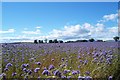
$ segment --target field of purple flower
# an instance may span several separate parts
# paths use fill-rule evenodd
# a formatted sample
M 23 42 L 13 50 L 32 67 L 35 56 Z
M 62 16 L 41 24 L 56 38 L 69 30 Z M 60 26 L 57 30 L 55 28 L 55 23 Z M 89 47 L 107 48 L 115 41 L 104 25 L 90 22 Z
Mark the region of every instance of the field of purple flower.
M 120 76 L 118 73 L 120 65 L 119 67 L 120 60 L 119 62 L 119 60 L 120 54 L 118 54 L 120 49 L 120 47 L 117 42 L 83 42 L 79 43 L 64 43 L 38 44 L 26 43 L 20 44 L 2 44 L 2 74 L 0 74 L 0 78 L 22 78 L 26 79 L 35 78 L 39 79 L 42 78 L 76 78 L 79 80 L 84 80 L 84 79 L 88 80 L 97 79 L 101 78 L 102 80 L 105 79 L 105 80 L 113 78 L 118 79 L 117 75 L 118 76 Z

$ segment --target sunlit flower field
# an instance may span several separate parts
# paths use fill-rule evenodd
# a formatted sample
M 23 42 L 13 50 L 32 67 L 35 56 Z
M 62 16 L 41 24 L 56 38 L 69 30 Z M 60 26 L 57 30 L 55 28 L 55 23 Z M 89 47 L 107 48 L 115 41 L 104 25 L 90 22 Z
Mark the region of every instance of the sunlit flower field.
M 120 62 L 119 60 L 120 54 L 119 55 L 120 49 L 120 45 L 118 45 L 118 42 L 82 42 L 78 43 L 53 43 L 35 44 L 31 43 L 13 44 L 2 44 L 2 74 L 0 74 L 0 78 L 4 80 L 5 79 L 10 79 L 12 78 L 17 80 L 18 79 L 24 80 L 35 79 L 39 80 L 42 79 L 46 78 L 51 79 L 49 78 L 62 79 L 64 78 L 69 79 L 74 79 L 72 78 L 79 80 L 98 80 L 96 79 L 103 80 L 113 80 L 111 79 L 119 80 Z

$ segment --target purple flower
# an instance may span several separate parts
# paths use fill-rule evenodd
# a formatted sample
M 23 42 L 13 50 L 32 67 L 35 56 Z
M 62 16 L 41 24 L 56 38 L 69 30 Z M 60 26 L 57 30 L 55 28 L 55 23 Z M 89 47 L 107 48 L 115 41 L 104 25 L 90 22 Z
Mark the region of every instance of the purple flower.
M 112 80 L 113 77 L 111 76 L 109 76 L 108 80 Z
M 77 70 L 77 73 L 80 74 L 80 72 L 81 71 Z
M 29 71 L 25 68 L 23 68 L 23 71 L 27 73 Z
M 53 67 L 55 66 L 51 65 L 49 66 L 49 70 L 51 70 L 55 68 Z
M 66 65 L 67 64 L 62 64 L 61 68 L 62 67 L 63 69 Z
M 80 66 L 79 64 L 78 68 L 82 67 Z
M 45 68 L 44 66 L 44 70 L 47 70 L 46 66 Z
M 82 56 L 78 56 L 78 59 L 82 58 L 80 57 Z
M 64 61 L 64 58 L 62 58 L 62 61 Z
M 14 76 L 18 73 L 14 72 L 13 71 L 12 76 Z
M 30 66 L 29 65 L 28 63 L 26 64 L 22 64 L 21 67 L 22 69 Z
M 77 71 L 73 70 L 72 73 L 72 75 L 75 75 L 80 73 L 80 71 Z
M 3 78 L 3 80 L 6 80 L 6 75 L 7 74 L 3 73 L 1 75 Z
M 66 74 L 70 72 L 70 70 L 64 70 L 63 74 Z
M 61 76 L 61 78 L 66 78 L 66 76 Z
M 21 67 L 22 69 L 25 68 L 25 64 L 22 64 Z
M 55 70 L 57 71 L 54 71 L 54 75 L 60 77 L 61 77 L 61 72 L 59 70 Z
M 78 76 L 78 80 L 84 80 L 86 78 L 82 76 Z
M 29 67 L 29 66 L 28 62 L 26 65 L 25 63 L 25 67 Z
M 68 62 L 68 60 L 65 61 Z
M 80 59 L 80 63 L 83 63 L 82 59 L 81 61 Z
M 71 76 L 67 76 L 67 79 L 73 78 Z
M 88 76 L 87 77 L 86 75 L 85 80 L 92 80 L 92 77 Z
M 37 65 L 41 65 L 41 63 L 40 62 L 36 62 Z
M 37 79 L 37 80 L 41 80 L 40 77 L 40 75 Z
M 114 54 L 113 53 L 112 50 L 109 50 L 108 53 L 110 55 Z
M 54 59 L 50 60 L 53 61 L 54 61 Z
M 84 63 L 85 66 L 88 62 L 88 60 L 85 60 Z
M 8 67 L 14 66 L 10 63 L 9 63 L 5 66 Z
M 85 74 L 89 75 L 91 73 L 88 71 L 86 71 Z
M 107 58 L 107 64 L 111 64 L 112 63 L 112 59 L 111 58 Z
M 34 71 L 36 73 L 41 69 L 39 68 L 35 68 Z
M 98 59 L 96 58 L 95 57 L 93 61 L 94 63 L 98 62 Z
M 51 73 L 47 70 L 45 70 L 41 73 L 44 75 L 49 75 Z
M 8 71 L 9 69 L 7 67 L 3 70 L 5 71 Z
M 105 56 L 108 54 L 106 53 L 108 52 L 104 51 L 101 53 Z
M 98 57 L 100 55 L 97 53 L 96 52 L 93 56 L 93 58 Z
M 32 73 L 31 69 L 30 71 L 29 69 L 28 74 L 31 75 Z

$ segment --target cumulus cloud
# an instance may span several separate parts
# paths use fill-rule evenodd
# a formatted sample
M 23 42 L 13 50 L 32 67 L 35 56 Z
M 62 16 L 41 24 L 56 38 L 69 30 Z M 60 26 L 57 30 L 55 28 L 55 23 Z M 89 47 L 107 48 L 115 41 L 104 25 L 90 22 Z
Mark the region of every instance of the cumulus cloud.
M 26 30 L 21 32 L 24 34 L 40 34 L 42 32 L 38 29 L 35 31 L 28 31 Z
M 118 16 L 117 12 L 116 14 L 104 15 L 103 18 L 104 19 L 108 21 L 111 20 L 113 20 L 118 17 Z
M 104 24 L 98 23 L 94 26 L 96 26 L 96 32 L 103 32 L 105 28 L 104 29 Z
M 26 35 L 26 34 L 12 37 L 2 37 L 3 40 L 6 41 L 4 40 L 11 42 L 9 41 L 16 42 L 32 42 L 36 39 L 38 39 L 39 41 L 39 39 L 43 40 L 47 38 L 48 39 L 53 39 L 51 40 L 56 39 L 61 39 L 66 41 L 69 40 L 74 40 L 87 39 L 87 40 L 91 38 L 97 39 L 108 40 L 113 39 L 114 36 L 118 35 L 118 28 L 117 26 L 113 27 L 109 27 L 109 28 L 104 25 L 105 24 L 98 23 L 94 25 L 92 25 L 88 23 L 85 23 L 81 25 L 78 24 L 69 26 L 64 26 L 63 29 L 54 29 L 48 34 L 50 35 L 44 36 L 45 35 L 41 36 L 34 36 Z M 33 33 L 28 33 L 31 31 L 27 31 L 27 34 L 33 34 L 35 33 L 31 32 Z
M 13 29 L 9 29 L 5 31 L 1 30 L 0 29 L 0 34 L 10 33 L 14 33 L 16 31 Z
M 118 13 L 114 14 L 105 15 L 102 17 L 104 18 L 98 21 L 98 22 L 102 22 L 111 21 L 115 21 L 113 20 L 117 19 L 118 15 Z
M 50 31 L 49 38 L 53 37 L 51 38 L 57 38 L 67 39 L 71 39 L 75 38 L 73 39 L 82 37 L 82 35 L 86 36 L 89 32 L 89 30 L 78 24 L 77 25 L 65 26 L 64 27 L 62 30 L 53 29 L 53 30 L 51 33 Z
M 104 25 L 105 24 L 98 23 L 94 25 L 92 25 L 88 23 L 85 23 L 82 25 L 76 24 L 78 25 L 65 26 L 64 29 L 60 30 L 54 29 L 50 34 L 48 37 L 48 39 L 51 38 L 52 39 L 57 38 L 58 39 L 69 40 L 73 39 L 71 40 L 84 39 L 94 38 L 97 39 L 104 39 L 102 40 L 113 39 L 111 38 L 117 35 L 118 35 L 118 27 L 117 26 L 115 27 L 109 27 L 109 28 Z

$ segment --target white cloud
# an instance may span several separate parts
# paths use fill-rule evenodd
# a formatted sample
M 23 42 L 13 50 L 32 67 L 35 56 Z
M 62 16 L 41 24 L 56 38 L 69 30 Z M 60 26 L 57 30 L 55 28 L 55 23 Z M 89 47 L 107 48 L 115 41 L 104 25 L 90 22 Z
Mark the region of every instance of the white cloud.
M 98 23 L 95 25 L 94 26 L 88 23 L 84 23 L 83 25 L 78 25 L 80 24 L 69 26 L 65 26 L 63 30 L 60 30 L 54 29 L 48 37 L 49 38 L 54 39 L 54 38 L 67 40 L 71 40 L 72 38 L 72 40 L 79 39 L 89 39 L 90 38 L 101 39 L 105 40 L 112 39 L 112 37 L 117 36 L 118 32 L 117 27 L 111 27 L 109 28 L 104 25 L 105 24 Z
M 73 40 L 88 39 L 92 38 L 96 39 L 109 40 L 109 39 L 113 40 L 113 37 L 119 34 L 118 33 L 117 27 L 108 27 L 110 28 L 105 27 L 105 25 L 98 23 L 95 25 L 94 26 L 88 23 L 84 23 L 83 25 L 78 25 L 80 24 L 68 26 L 64 26 L 64 28 L 60 30 L 56 29 L 54 29 L 48 34 L 50 35 L 44 36 L 45 35 L 41 36 L 34 36 L 26 35 L 26 34 L 12 37 L 5 37 L 3 36 L 1 40 L 0 38 L 0 40 L 11 42 L 32 42 L 36 39 L 37 39 L 40 40 L 38 39 L 44 40 L 45 38 L 50 39 L 61 39 L 66 41 L 67 40 Z M 31 31 L 27 31 L 27 34 L 34 34 L 32 33 L 34 32 L 30 33 L 29 32 Z
M 118 27 L 110 27 L 112 28 L 108 28 L 109 32 L 114 33 L 118 33 Z
M 10 33 L 14 33 L 16 31 L 13 29 L 9 29 L 5 31 L 0 30 L 0 34 Z
M 65 26 L 64 26 L 63 30 L 52 29 L 54 30 L 51 32 L 50 31 L 49 38 L 53 38 L 62 39 L 60 38 L 64 39 L 68 39 L 73 38 L 71 39 L 80 38 L 86 36 L 89 36 L 87 35 L 89 32 L 89 30 L 78 24 L 77 25 Z M 85 36 L 83 36 L 83 35 L 84 35 Z
M 21 32 L 24 34 L 40 34 L 42 32 L 38 29 L 35 31 L 28 31 L 26 30 Z
M 118 16 L 117 12 L 116 14 L 104 15 L 103 18 L 104 19 L 107 21 L 116 19 Z
M 104 24 L 98 23 L 96 25 L 96 32 L 103 32 L 105 28 L 104 29 Z
M 38 29 L 43 28 L 40 26 L 35 27 Z
M 114 14 L 105 15 L 104 14 L 103 19 L 102 19 L 97 22 L 104 22 L 109 21 L 113 21 L 118 17 L 118 13 Z

